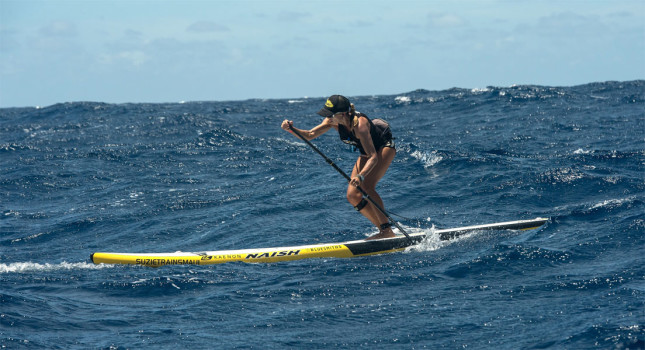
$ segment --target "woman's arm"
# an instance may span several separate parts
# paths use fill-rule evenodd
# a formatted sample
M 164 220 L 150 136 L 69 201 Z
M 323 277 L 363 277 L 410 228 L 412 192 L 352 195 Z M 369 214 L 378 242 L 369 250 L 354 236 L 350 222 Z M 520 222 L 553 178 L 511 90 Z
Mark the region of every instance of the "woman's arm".
M 359 118 L 359 122 L 356 128 L 355 135 L 359 139 L 368 159 L 364 167 L 360 170 L 359 174 L 365 177 L 375 168 L 378 163 L 378 156 L 371 137 L 370 130 L 370 124 L 368 120 L 364 118 Z M 355 184 L 356 185 L 360 185 L 360 182 Z
M 289 132 L 293 129 L 301 135 L 308 140 L 311 140 L 323 134 L 329 130 L 332 126 L 329 119 L 325 118 L 322 123 L 315 127 L 310 130 L 304 130 L 293 127 L 293 121 L 287 120 L 283 120 L 281 127 L 285 130 Z

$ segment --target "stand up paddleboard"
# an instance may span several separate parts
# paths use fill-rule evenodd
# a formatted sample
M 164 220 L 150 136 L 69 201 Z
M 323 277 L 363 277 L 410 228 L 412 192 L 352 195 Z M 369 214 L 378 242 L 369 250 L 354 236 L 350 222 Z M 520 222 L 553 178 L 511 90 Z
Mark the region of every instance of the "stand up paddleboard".
M 110 253 L 98 252 L 91 254 L 90 258 L 94 264 L 104 263 L 109 264 L 134 264 L 155 267 L 167 265 L 206 265 L 230 262 L 265 263 L 295 260 L 309 258 L 347 258 L 400 251 L 408 247 L 419 243 L 426 237 L 426 233 L 414 233 L 407 236 L 401 236 L 376 240 L 360 240 L 338 243 L 316 244 L 298 246 L 216 251 L 192 252 L 157 253 Z M 490 230 L 527 230 L 539 228 L 547 222 L 548 218 L 535 218 L 537 219 L 505 222 L 448 229 L 441 229 L 434 231 L 439 235 L 441 240 L 449 240 L 471 232 Z

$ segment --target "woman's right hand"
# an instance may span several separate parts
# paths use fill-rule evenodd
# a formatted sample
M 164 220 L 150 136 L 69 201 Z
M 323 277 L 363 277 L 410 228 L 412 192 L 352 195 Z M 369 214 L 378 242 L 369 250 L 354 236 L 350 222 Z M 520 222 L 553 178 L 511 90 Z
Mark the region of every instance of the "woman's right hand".
M 281 126 L 285 131 L 290 131 L 293 126 L 293 121 L 290 121 L 285 119 L 282 123 Z

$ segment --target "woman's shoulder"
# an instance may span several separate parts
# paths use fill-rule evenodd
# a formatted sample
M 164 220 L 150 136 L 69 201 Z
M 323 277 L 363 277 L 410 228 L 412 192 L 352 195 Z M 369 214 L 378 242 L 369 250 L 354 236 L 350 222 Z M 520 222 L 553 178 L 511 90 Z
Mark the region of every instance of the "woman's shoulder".
M 359 115 L 357 112 L 357 124 L 354 125 L 358 128 L 358 130 L 369 133 L 370 131 L 372 122 L 371 121 L 366 115 Z
M 357 111 L 356 114 L 357 119 L 359 124 L 372 124 L 372 120 L 365 114 Z
M 372 119 L 368 117 L 365 113 L 359 112 L 357 110 L 356 114 L 357 120 L 358 118 L 359 123 L 363 123 L 370 124 L 372 123 Z

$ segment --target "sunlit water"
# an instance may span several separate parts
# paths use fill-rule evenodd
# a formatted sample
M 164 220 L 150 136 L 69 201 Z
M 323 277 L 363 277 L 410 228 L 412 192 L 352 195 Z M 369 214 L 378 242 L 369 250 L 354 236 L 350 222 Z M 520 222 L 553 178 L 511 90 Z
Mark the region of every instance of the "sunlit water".
M 42 108 L 0 109 L 0 345 L 10 349 L 165 348 L 393 348 L 410 349 L 643 348 L 645 319 L 645 237 L 645 81 L 597 83 L 573 87 L 520 86 L 472 90 L 416 91 L 399 95 L 351 97 L 359 111 L 391 122 L 399 153 L 379 188 L 388 210 L 411 219 L 399 219 L 409 231 L 429 233 L 424 243 L 398 253 L 349 259 L 314 259 L 272 264 L 229 264 L 205 266 L 167 266 L 156 269 L 137 266 L 93 265 L 88 258 L 94 251 L 157 252 L 221 250 L 346 241 L 363 238 L 377 231 L 345 201 L 345 180 L 307 146 L 279 128 L 286 117 L 303 129 L 316 125 L 324 98 L 147 104 L 64 103 Z M 551 218 L 542 229 L 527 231 L 476 232 L 451 242 L 440 241 L 434 229 L 540 217 Z M 349 173 L 356 157 L 332 132 L 312 142 Z

